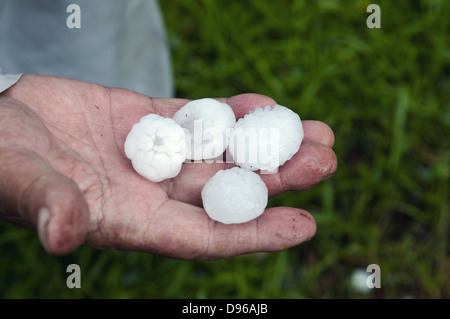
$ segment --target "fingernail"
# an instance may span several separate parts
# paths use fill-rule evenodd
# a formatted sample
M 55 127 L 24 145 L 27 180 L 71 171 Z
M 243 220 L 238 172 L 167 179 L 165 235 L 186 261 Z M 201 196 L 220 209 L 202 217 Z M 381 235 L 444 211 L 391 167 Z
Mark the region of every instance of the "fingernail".
M 47 249 L 47 241 L 46 243 L 47 237 L 47 226 L 50 218 L 50 214 L 47 208 L 43 207 L 39 210 L 37 220 L 37 225 L 39 238 L 41 242 L 45 249 Z

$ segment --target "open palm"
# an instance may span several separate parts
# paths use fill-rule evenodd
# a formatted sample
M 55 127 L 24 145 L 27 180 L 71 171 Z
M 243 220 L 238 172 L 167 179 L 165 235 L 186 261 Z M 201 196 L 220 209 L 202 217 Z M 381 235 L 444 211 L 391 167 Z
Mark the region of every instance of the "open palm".
M 201 206 L 201 190 L 205 182 L 220 169 L 231 167 L 230 163 L 185 163 L 180 174 L 176 178 L 153 184 L 135 173 L 123 150 L 124 141 L 133 124 L 150 112 L 170 117 L 189 100 L 179 99 L 153 99 L 128 90 L 103 87 L 99 85 L 62 78 L 26 74 L 11 88 L 0 95 L 0 217 L 21 226 L 38 228 L 41 240 L 48 251 L 57 254 L 69 253 L 83 242 L 95 248 L 143 251 L 182 259 L 217 259 L 257 251 L 278 251 L 298 244 L 313 237 L 316 229 L 315 221 L 309 213 L 301 209 L 286 207 L 269 208 L 258 218 L 245 224 L 225 225 L 211 220 Z M 332 148 L 335 138 L 328 126 L 318 121 L 304 121 L 305 138 L 299 152 L 275 174 L 261 174 L 271 196 L 290 190 L 305 190 L 333 174 L 336 168 L 336 158 Z M 238 118 L 253 108 L 276 104 L 269 97 L 253 94 L 244 94 L 222 100 L 230 104 Z

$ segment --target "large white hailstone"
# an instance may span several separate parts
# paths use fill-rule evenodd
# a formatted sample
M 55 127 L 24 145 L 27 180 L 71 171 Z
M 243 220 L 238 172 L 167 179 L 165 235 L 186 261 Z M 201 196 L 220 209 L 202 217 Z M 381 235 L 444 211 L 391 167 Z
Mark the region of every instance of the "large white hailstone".
M 228 104 L 220 102 L 211 98 L 205 98 L 196 100 L 189 102 L 176 112 L 173 118 L 178 124 L 187 130 L 186 139 L 187 146 L 186 153 L 186 158 L 193 160 L 210 159 L 215 158 L 223 154 L 229 143 L 230 133 L 236 122 L 235 114 L 232 109 Z
M 140 121 L 133 126 L 126 139 L 124 146 L 125 154 L 131 161 L 135 171 L 152 182 L 159 182 L 163 180 L 177 176 L 181 169 L 182 164 L 185 160 L 186 145 L 185 140 L 186 138 L 184 129 L 171 119 L 155 114 L 148 114 L 140 119 Z
M 275 105 L 274 107 L 268 106 L 251 111 L 242 118 L 238 120 L 232 133 L 230 139 L 229 149 L 235 163 L 241 167 L 254 171 L 259 169 L 265 171 L 271 172 L 276 171 L 278 167 L 283 165 L 286 161 L 290 160 L 299 149 L 304 136 L 303 126 L 299 115 L 288 108 L 280 105 Z
M 207 181 L 201 193 L 203 202 L 203 206 L 210 218 L 224 224 L 243 223 L 258 217 L 263 213 L 268 201 L 268 189 L 258 174 L 238 167 L 234 167 L 230 169 L 218 171 L 211 179 Z

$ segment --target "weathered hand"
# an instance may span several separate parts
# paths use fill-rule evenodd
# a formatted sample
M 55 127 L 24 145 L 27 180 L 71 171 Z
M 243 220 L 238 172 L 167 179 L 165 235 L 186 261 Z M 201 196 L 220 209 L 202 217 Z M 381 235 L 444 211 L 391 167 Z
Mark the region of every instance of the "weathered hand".
M 132 126 L 145 114 L 156 113 L 170 117 L 188 101 L 180 99 L 153 99 L 128 90 L 103 87 L 99 85 L 62 78 L 25 74 L 18 83 L 0 95 L 0 218 L 24 227 L 37 228 L 42 242 L 47 251 L 56 254 L 69 253 L 82 243 L 96 248 L 140 251 L 185 259 L 213 259 L 260 251 L 279 251 L 308 240 L 315 234 L 316 226 L 313 217 L 304 210 L 286 207 L 269 208 L 257 219 L 244 224 L 226 225 L 212 221 L 201 207 L 201 187 L 219 169 L 233 166 L 228 163 L 185 163 L 180 174 L 176 178 L 159 183 L 152 183 L 138 175 L 133 169 L 123 150 L 124 141 Z M 327 125 L 316 121 L 303 121 L 305 136 L 301 150 L 275 174 L 262 174 L 271 196 L 290 190 L 306 190 L 332 174 L 337 167 L 336 157 L 331 148 L 334 142 L 333 132 Z M 255 94 L 243 94 L 223 100 L 232 106 L 237 116 L 241 117 L 252 108 L 276 104 L 271 98 Z

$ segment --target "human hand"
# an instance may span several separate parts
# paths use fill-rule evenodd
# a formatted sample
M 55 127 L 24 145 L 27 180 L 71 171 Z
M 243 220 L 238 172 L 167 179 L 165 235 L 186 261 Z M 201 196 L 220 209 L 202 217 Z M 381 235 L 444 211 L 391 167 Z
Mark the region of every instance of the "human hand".
M 124 141 L 132 126 L 145 114 L 154 113 L 170 117 L 188 101 L 181 99 L 152 99 L 128 90 L 104 87 L 99 85 L 62 78 L 25 74 L 18 83 L 0 95 L 0 218 L 23 227 L 37 228 L 42 244 L 48 252 L 55 254 L 67 254 L 83 243 L 95 248 L 139 251 L 183 259 L 214 259 L 261 251 L 279 251 L 307 241 L 315 234 L 316 226 L 313 216 L 301 209 L 286 207 L 268 208 L 259 218 L 244 224 L 225 225 L 211 220 L 201 206 L 201 190 L 205 182 L 220 169 L 232 167 L 231 163 L 185 163 L 180 174 L 175 178 L 158 183 L 152 183 L 137 174 L 124 154 Z M 314 121 L 303 121 L 305 136 L 299 152 L 274 174 L 261 174 L 269 190 L 269 195 L 273 196 L 288 190 L 306 190 L 334 173 L 337 166 L 336 156 L 332 150 L 335 135 L 325 123 Z M 230 104 L 238 118 L 257 107 L 276 104 L 269 97 L 253 94 L 244 94 L 221 100 Z

